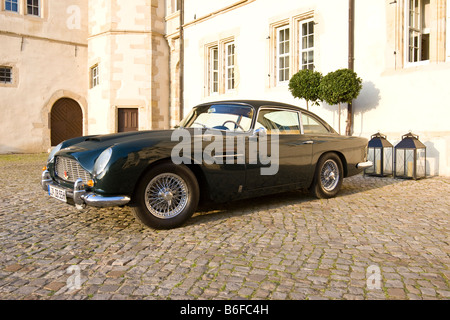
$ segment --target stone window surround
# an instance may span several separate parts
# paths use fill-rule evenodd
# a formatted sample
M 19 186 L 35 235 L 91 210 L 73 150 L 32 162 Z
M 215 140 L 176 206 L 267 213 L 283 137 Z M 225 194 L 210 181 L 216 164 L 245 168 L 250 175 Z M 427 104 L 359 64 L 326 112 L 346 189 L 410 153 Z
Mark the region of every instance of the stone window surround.
M 16 65 L 8 63 L 0 63 L 0 67 L 4 67 L 11 68 L 11 75 L 12 81 L 13 82 L 9 83 L 0 82 L 0 87 L 10 87 L 17 88 L 19 83 L 19 71 Z
M 289 81 L 279 82 L 278 79 L 278 66 L 277 68 L 278 58 L 277 50 L 278 44 L 278 29 L 284 26 L 289 27 L 290 31 L 290 77 L 292 77 L 296 70 L 299 70 L 302 66 L 301 55 L 302 49 L 301 45 L 302 35 L 302 23 L 310 21 L 314 21 L 314 10 L 310 10 L 287 18 L 277 20 L 271 23 L 269 27 L 269 36 L 268 36 L 270 51 L 269 78 L 269 87 L 286 86 Z M 317 29 L 313 31 L 316 33 Z M 314 49 L 314 55 L 316 54 Z
M 450 45 L 446 39 L 450 38 L 449 34 L 446 30 L 446 25 L 450 18 L 450 13 L 449 6 L 445 0 L 431 0 L 431 22 L 427 32 L 429 32 L 429 44 L 430 46 L 429 59 L 424 61 L 412 62 L 408 62 L 409 52 L 409 4 L 410 0 L 399 0 L 392 4 L 395 8 L 395 69 L 399 70 L 429 65 L 431 63 L 436 63 L 450 61 L 449 49 Z
M 27 0 L 18 0 L 18 12 L 10 11 L 6 11 L 5 2 L 5 0 L 0 0 L 0 9 L 2 13 L 7 15 L 14 16 L 19 16 L 26 17 L 32 19 L 45 19 L 47 18 L 48 6 L 47 0 L 39 0 L 39 16 L 34 15 L 30 14 L 27 14 Z
M 100 70 L 99 63 L 96 63 L 92 65 L 89 70 L 90 85 L 90 89 L 92 89 L 100 85 Z
M 235 75 L 236 53 L 236 49 L 234 41 L 230 41 L 224 44 L 225 51 L 224 53 L 225 65 L 225 90 L 228 91 L 233 91 L 235 88 Z
M 211 42 L 205 45 L 205 75 L 204 79 L 205 87 L 205 96 L 217 95 L 218 94 L 223 94 L 234 91 L 237 83 L 236 74 L 234 74 L 234 89 L 228 89 L 226 84 L 227 78 L 227 64 L 226 62 L 227 54 L 226 50 L 231 43 L 235 44 L 234 49 L 234 70 L 237 66 L 236 54 L 237 55 L 235 40 L 234 35 L 217 41 Z M 211 87 L 211 53 L 214 48 L 217 48 L 218 56 L 218 92 L 212 92 Z

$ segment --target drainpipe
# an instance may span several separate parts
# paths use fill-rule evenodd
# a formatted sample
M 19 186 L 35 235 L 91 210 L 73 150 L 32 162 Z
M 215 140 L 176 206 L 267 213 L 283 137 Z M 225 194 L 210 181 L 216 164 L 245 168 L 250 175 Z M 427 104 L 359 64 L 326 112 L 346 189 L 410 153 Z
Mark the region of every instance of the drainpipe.
M 350 70 L 354 70 L 354 36 L 355 24 L 354 26 L 355 0 L 349 0 L 349 31 L 348 38 L 349 36 L 348 43 L 349 47 L 348 48 L 348 67 Z M 347 118 L 346 135 L 350 136 L 352 135 L 353 119 L 353 104 L 349 102 L 348 107 Z
M 179 101 L 180 101 L 179 112 L 180 122 L 184 117 L 184 7 L 184 0 L 179 0 L 180 2 L 180 56 L 179 60 L 180 66 L 180 77 L 179 82 L 180 80 L 180 84 Z

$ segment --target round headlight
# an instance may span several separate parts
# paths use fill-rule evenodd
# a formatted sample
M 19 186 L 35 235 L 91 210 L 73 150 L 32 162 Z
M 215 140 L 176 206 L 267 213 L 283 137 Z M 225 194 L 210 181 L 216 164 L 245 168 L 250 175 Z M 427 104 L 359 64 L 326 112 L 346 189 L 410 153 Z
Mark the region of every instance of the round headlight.
M 51 151 L 48 157 L 47 162 L 48 163 L 52 161 L 56 153 L 61 150 L 62 146 L 62 143 L 59 144 L 51 150 Z
M 95 175 L 98 175 L 102 173 L 105 169 L 107 165 L 111 158 L 112 154 L 112 150 L 113 149 L 109 148 L 105 150 L 104 150 L 97 159 L 95 163 L 94 170 Z

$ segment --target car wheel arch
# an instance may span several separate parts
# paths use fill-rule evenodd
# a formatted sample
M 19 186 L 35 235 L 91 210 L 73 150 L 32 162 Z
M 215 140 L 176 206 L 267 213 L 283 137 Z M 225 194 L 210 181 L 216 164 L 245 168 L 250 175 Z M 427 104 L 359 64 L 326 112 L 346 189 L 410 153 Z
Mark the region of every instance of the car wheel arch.
M 316 162 L 314 172 L 314 176 L 310 185 L 308 188 L 309 192 L 315 197 L 322 199 L 326 199 L 331 198 L 336 196 L 340 189 L 343 181 L 347 174 L 345 157 L 342 153 L 334 151 L 327 151 L 320 156 Z M 322 168 L 326 168 L 324 167 L 327 162 L 327 169 L 332 171 L 325 171 L 326 176 L 328 177 L 322 176 Z M 332 185 L 328 185 L 331 181 Z M 338 176 L 338 179 L 333 178 Z M 335 173 L 332 172 L 336 169 Z M 322 180 L 323 177 L 326 180 Z M 319 171 L 321 172 L 319 175 Z M 322 184 L 325 183 L 326 185 Z
M 335 150 L 331 151 L 327 151 L 321 154 L 317 159 L 317 161 L 315 161 L 314 168 L 314 176 L 315 176 L 317 169 L 318 171 L 317 165 L 320 161 L 323 158 L 329 155 L 330 154 L 336 154 L 340 159 L 342 163 L 344 174 L 344 178 L 348 176 L 348 170 L 347 161 L 343 153 L 339 151 L 333 151 Z M 312 184 L 314 181 L 311 182 L 311 183 Z
M 343 168 L 344 172 L 344 177 L 347 177 L 348 175 L 348 168 L 347 161 L 343 153 L 342 153 L 338 151 L 332 151 L 332 153 L 334 153 L 338 155 L 342 163 Z
M 194 175 L 196 179 L 199 186 L 200 192 L 200 199 L 202 200 L 204 196 L 208 194 L 207 190 L 208 190 L 207 182 L 204 175 L 203 171 L 200 166 L 201 165 L 195 164 L 179 164 L 188 168 Z M 165 159 L 160 159 L 153 162 L 147 165 L 147 166 L 141 173 L 135 184 L 132 196 L 132 202 L 134 198 L 133 195 L 135 194 L 138 187 L 141 181 L 146 175 L 150 171 L 156 167 L 168 163 L 173 163 L 172 158 L 163 158 Z

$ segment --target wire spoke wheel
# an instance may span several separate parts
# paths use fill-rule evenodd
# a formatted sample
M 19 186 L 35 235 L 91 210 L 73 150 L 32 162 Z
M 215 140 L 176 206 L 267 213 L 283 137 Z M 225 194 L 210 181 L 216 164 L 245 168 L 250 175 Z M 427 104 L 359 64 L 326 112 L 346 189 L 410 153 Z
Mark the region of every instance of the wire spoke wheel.
M 330 159 L 326 161 L 322 167 L 320 174 L 320 178 L 323 188 L 327 191 L 333 191 L 336 187 L 338 184 L 340 177 L 339 167 L 335 161 L 331 159 Z
M 156 229 L 170 229 L 178 227 L 182 225 L 192 216 L 196 209 L 199 201 L 200 191 L 199 185 L 196 177 L 192 171 L 184 165 L 177 165 L 168 162 L 164 162 L 156 165 L 144 174 L 139 182 L 133 195 L 131 208 L 133 213 L 139 222 L 148 227 Z
M 314 178 L 312 183 L 309 189 L 312 195 L 320 199 L 328 199 L 336 196 L 340 190 L 342 185 L 343 178 L 345 177 L 345 173 L 341 158 L 337 154 L 333 153 L 327 153 L 322 155 L 317 163 Z
M 186 208 L 189 198 L 189 190 L 186 182 L 179 175 L 172 173 L 164 173 L 156 176 L 149 182 L 145 191 L 145 204 L 150 213 L 156 217 L 162 219 L 169 219 L 177 216 Z

